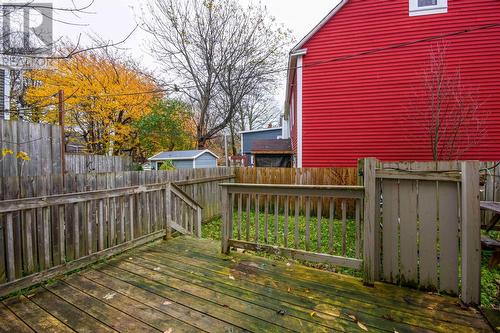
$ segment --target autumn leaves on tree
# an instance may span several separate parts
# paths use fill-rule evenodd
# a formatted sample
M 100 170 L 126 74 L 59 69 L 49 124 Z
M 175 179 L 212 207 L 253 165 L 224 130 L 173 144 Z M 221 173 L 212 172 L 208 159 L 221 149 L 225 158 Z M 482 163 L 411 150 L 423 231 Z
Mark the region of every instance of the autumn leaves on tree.
M 57 92 L 62 89 L 65 93 L 66 131 L 76 133 L 71 136 L 71 140 L 80 140 L 89 153 L 119 155 L 124 154 L 131 155 L 141 161 L 153 152 L 175 148 L 190 148 L 191 141 L 189 113 L 184 105 L 175 101 L 166 100 L 152 77 L 141 70 L 137 64 L 131 60 L 122 58 L 106 49 L 91 52 L 81 53 L 69 59 L 55 60 L 50 69 L 33 71 L 29 74 L 31 81 L 35 83 L 27 90 L 26 101 L 37 110 L 31 113 L 30 117 L 49 122 L 58 123 L 58 109 Z

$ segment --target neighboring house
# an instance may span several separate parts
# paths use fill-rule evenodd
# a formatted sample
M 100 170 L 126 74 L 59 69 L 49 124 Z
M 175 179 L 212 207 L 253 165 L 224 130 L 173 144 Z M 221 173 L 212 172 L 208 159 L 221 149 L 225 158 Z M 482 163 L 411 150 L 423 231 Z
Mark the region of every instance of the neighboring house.
M 449 0 L 381 0 L 349 1 L 343 0 L 290 52 L 289 71 L 283 133 L 290 133 L 297 167 L 355 166 L 357 159 L 372 156 L 386 161 L 407 160 L 432 160 L 430 136 L 423 123 L 427 121 L 418 114 L 418 97 L 423 91 L 423 79 L 430 62 L 430 56 L 439 42 L 446 48 L 446 65 L 453 76 L 459 69 L 463 87 L 475 93 L 480 109 L 482 138 L 468 147 L 465 139 L 458 143 L 463 151 L 459 159 L 498 160 L 500 136 L 500 0 L 453 1 Z
M 248 164 L 251 166 L 255 164 L 252 156 L 252 150 L 251 150 L 253 143 L 257 140 L 264 140 L 277 139 L 281 138 L 283 134 L 281 126 L 278 128 L 270 128 L 254 130 L 244 131 L 238 132 L 241 136 L 241 155 L 247 157 Z
M 292 147 L 290 139 L 265 139 L 263 140 L 258 140 L 254 141 L 251 148 L 251 152 L 254 162 L 254 167 L 279 167 L 288 168 L 292 167 L 293 153 Z
M 1 111 L 0 117 L 6 119 L 10 119 L 10 68 L 6 67 L 7 66 L 0 65 L 0 113 Z
M 153 170 L 159 170 L 162 164 L 166 161 L 171 161 L 175 168 L 179 169 L 202 168 L 213 168 L 217 167 L 217 160 L 219 157 L 209 150 L 190 150 L 188 151 L 179 151 L 163 152 L 156 155 L 147 160 L 151 162 Z

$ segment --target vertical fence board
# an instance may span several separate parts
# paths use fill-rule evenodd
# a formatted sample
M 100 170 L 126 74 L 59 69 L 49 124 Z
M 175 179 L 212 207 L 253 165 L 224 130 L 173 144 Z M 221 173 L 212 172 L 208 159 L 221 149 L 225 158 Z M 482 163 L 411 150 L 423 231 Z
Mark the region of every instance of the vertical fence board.
M 439 190 L 439 234 L 440 244 L 439 248 L 440 284 L 440 289 L 444 291 L 457 294 L 458 290 L 458 257 L 459 245 L 458 241 L 459 237 L 458 197 L 456 183 L 439 182 L 438 186 Z
M 437 269 L 438 265 L 437 260 L 438 239 L 437 235 L 438 227 L 438 214 L 437 205 L 438 201 L 437 192 L 437 183 L 433 181 L 419 181 L 418 188 L 418 213 L 420 224 L 419 234 L 420 272 L 420 285 L 426 289 L 437 290 L 438 286 L 438 278 Z
M 392 283 L 396 282 L 399 278 L 399 244 L 398 219 L 399 215 L 398 206 L 399 199 L 398 192 L 398 180 L 383 179 L 382 190 L 384 200 L 384 204 L 382 213 L 383 225 L 383 276 L 385 281 Z
M 410 285 L 418 285 L 418 279 L 417 236 L 417 182 L 410 180 L 401 180 L 399 187 L 400 213 L 400 241 L 401 245 L 400 249 L 401 273 L 401 279 L 403 283 Z

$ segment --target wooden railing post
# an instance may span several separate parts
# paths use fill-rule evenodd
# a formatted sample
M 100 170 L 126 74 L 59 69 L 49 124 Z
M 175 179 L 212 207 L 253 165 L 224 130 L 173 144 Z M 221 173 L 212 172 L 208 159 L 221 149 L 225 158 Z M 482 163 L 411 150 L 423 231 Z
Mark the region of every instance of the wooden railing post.
M 196 211 L 195 234 L 198 238 L 201 238 L 202 236 L 202 208 L 200 207 L 198 207 Z
M 165 228 L 166 230 L 165 239 L 167 240 L 172 238 L 172 231 L 171 227 L 172 217 L 172 202 L 171 185 L 169 182 L 166 187 L 165 196 L 165 200 L 166 220 L 166 224 Z
M 365 192 L 364 197 L 364 208 L 363 257 L 363 269 L 364 283 L 367 285 L 373 285 L 376 278 L 376 267 L 377 263 L 375 258 L 377 257 L 376 252 L 378 250 L 376 246 L 376 213 L 376 208 L 379 203 L 379 200 L 376 196 L 376 159 L 372 158 L 368 158 L 364 160 L 364 168 L 363 175 Z
M 229 243 L 230 233 L 229 226 L 230 222 L 229 205 L 229 195 L 227 186 L 222 186 L 221 192 L 222 206 L 221 204 L 222 224 L 222 253 L 229 254 Z
M 462 212 L 461 217 L 462 221 L 461 234 L 461 263 L 462 267 L 461 294 L 461 299 L 465 304 L 478 305 L 480 301 L 480 272 L 481 268 L 480 217 L 480 190 L 479 167 L 479 162 L 475 161 L 462 162 Z

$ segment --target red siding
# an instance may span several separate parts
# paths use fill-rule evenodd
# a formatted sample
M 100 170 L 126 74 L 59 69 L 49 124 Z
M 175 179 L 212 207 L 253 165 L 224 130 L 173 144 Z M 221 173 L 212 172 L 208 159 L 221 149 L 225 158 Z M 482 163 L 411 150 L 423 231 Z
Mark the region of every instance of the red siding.
M 421 43 L 342 61 L 332 62 L 316 66 L 316 62 L 400 43 L 453 32 L 493 23 L 500 23 L 500 0 L 472 0 L 468 1 L 448 0 L 448 13 L 413 17 L 408 15 L 408 0 L 351 0 L 319 31 L 304 46 L 308 51 L 304 57 L 303 82 L 303 167 L 354 166 L 358 158 L 372 156 L 384 160 L 432 160 L 430 142 L 422 126 L 422 121 L 414 111 L 415 97 L 422 85 L 423 72 L 428 64 L 431 48 L 436 46 L 436 41 Z M 464 153 L 461 159 L 500 160 L 500 26 L 491 29 L 473 32 L 444 39 L 447 46 L 447 65 L 450 70 L 460 69 L 464 85 L 475 91 L 481 103 L 481 110 L 485 120 L 483 125 L 486 134 L 477 145 Z

